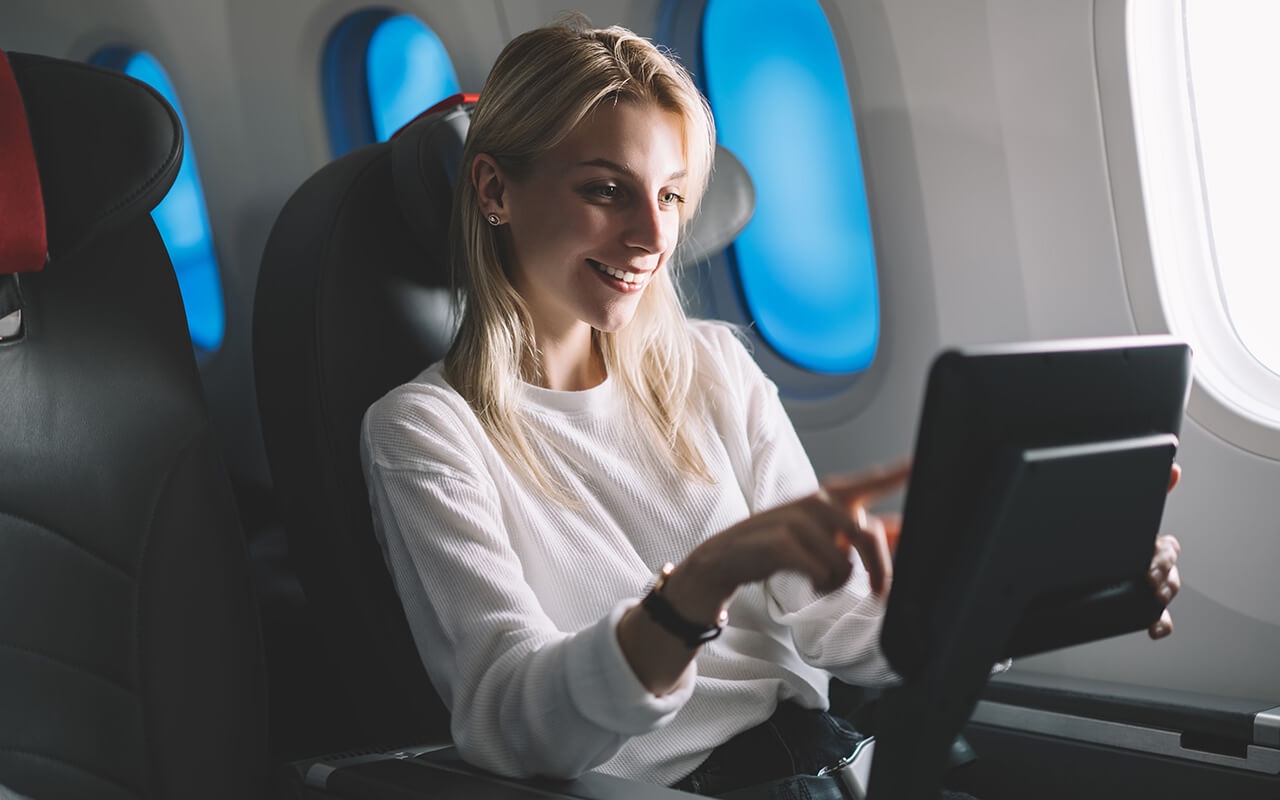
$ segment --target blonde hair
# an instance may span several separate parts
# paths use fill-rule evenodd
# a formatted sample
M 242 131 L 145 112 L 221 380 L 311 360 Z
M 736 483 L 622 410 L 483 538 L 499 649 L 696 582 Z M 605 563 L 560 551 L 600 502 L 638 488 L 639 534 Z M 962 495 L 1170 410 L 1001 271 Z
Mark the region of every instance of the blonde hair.
M 454 197 L 451 238 L 454 285 L 461 289 L 464 306 L 459 331 L 445 359 L 445 376 L 471 406 L 492 441 L 509 462 L 553 496 L 568 500 L 566 490 L 552 479 L 532 450 L 518 406 L 521 380 L 538 376 L 539 364 L 530 315 L 504 268 L 496 229 L 485 221 L 469 171 L 477 154 L 487 153 L 508 173 L 519 178 L 541 156 L 566 138 L 595 108 L 606 102 L 648 103 L 682 117 L 687 177 L 680 223 L 684 230 L 705 190 L 714 151 L 714 128 L 710 109 L 685 69 L 650 42 L 623 28 L 591 29 L 580 15 L 516 36 L 499 55 L 474 108 Z M 691 432 L 695 396 L 693 347 L 669 264 L 650 280 L 630 324 L 615 332 L 593 331 L 593 339 L 613 379 L 619 381 L 635 418 L 643 420 L 657 447 L 683 472 L 706 481 L 711 478 Z

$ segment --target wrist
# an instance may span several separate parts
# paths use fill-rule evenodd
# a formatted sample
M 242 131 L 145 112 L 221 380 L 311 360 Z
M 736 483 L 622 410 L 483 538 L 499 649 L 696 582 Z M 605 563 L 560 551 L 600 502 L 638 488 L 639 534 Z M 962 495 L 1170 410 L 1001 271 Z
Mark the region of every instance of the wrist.
M 674 567 L 664 582 L 663 595 L 675 611 L 682 617 L 692 622 L 704 625 L 714 624 L 728 604 L 733 589 L 726 591 L 720 588 L 692 556 Z
M 661 570 L 658 578 L 653 587 L 641 602 L 641 607 L 651 622 L 692 650 L 718 637 L 723 631 L 727 623 L 727 612 L 721 607 L 710 622 L 702 622 L 691 619 L 675 607 L 667 597 L 667 583 L 674 571 L 674 566 L 668 562 Z

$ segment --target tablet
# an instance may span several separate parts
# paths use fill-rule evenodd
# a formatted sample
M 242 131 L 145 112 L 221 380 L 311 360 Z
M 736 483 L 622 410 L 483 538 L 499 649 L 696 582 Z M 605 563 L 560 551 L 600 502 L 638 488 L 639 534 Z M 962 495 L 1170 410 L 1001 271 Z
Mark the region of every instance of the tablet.
M 1096 561 L 1114 561 L 1108 583 L 1034 599 L 1003 656 L 1024 655 L 1145 627 L 1159 617 L 1160 608 L 1143 577 L 1151 559 L 1172 458 L 1189 390 L 1190 347 L 1170 337 L 1119 337 L 952 349 L 939 354 L 930 369 L 903 515 L 903 529 L 894 561 L 894 576 L 881 643 L 893 667 L 906 678 L 923 670 L 948 615 L 943 592 L 966 586 L 958 572 L 1002 554 L 992 541 L 993 503 L 1010 505 L 1004 486 L 1028 456 L 1089 451 L 1105 465 L 1116 442 L 1145 442 L 1146 456 L 1128 462 L 1119 482 L 1128 486 L 1131 472 L 1141 471 L 1142 498 L 1130 500 L 1129 493 L 1102 492 L 1084 479 L 1081 490 L 1108 497 L 1081 497 L 1081 507 L 1095 514 L 1087 528 L 1093 539 L 1088 553 L 1073 553 L 1070 538 L 1059 533 L 1039 544 L 1034 530 L 1021 537 L 1034 548 L 1043 546 L 1043 557 L 1007 556 L 1033 562 L 1025 567 L 1045 574 L 1063 567 L 1061 556 L 1071 554 L 1081 575 Z M 1128 521 L 1114 530 L 1094 531 L 1112 519 Z M 1023 503 L 1018 513 L 1033 520 L 1037 512 Z M 1145 504 L 1135 517 L 1125 505 Z M 1125 572 L 1127 583 L 1114 580 L 1117 568 Z

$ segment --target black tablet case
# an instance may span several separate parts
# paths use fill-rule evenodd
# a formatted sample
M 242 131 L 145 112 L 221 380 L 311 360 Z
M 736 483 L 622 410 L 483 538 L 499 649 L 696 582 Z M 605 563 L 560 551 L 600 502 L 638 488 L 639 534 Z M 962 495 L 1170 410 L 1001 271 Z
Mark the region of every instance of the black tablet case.
M 991 542 L 993 529 L 1016 512 L 1035 522 L 1038 511 L 1027 504 L 1051 500 L 1009 496 L 1008 485 L 1018 475 L 1035 473 L 1026 453 L 1064 453 L 1056 448 L 1080 446 L 1080 457 L 1047 464 L 1089 493 L 1070 514 L 1078 517 L 1080 539 L 1093 542 L 1089 552 L 1073 546 L 1076 538 L 1059 530 L 1035 542 L 1036 530 L 1026 531 L 1022 540 L 1043 547 L 1043 557 L 1025 567 L 1045 573 L 1098 570 L 1100 579 L 1091 585 L 1037 595 L 1026 608 L 1003 655 L 1026 655 L 1147 627 L 1158 618 L 1162 607 L 1144 578 L 1163 508 L 1165 489 L 1190 385 L 1190 348 L 1168 337 L 1128 337 L 947 350 L 938 356 L 931 368 L 921 418 L 882 644 L 894 668 L 907 677 L 922 669 L 949 603 L 944 588 L 964 579 L 950 573 L 977 558 L 999 558 L 1009 541 Z M 1059 513 L 1038 521 L 1046 529 L 1070 525 Z M 1120 469 L 1118 481 L 1097 480 L 1101 469 Z

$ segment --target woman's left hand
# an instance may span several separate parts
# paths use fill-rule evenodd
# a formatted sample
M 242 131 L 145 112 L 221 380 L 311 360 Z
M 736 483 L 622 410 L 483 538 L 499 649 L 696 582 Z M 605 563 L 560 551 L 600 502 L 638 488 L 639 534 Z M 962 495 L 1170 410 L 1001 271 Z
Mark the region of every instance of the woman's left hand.
M 1171 616 L 1167 607 L 1179 590 L 1181 583 L 1177 562 L 1180 552 L 1180 544 L 1173 535 L 1160 535 L 1156 538 L 1154 555 L 1148 573 L 1148 579 L 1160 601 L 1166 606 L 1160 617 L 1149 629 L 1149 636 L 1153 639 L 1163 638 L 1173 632 L 1173 624 Z M 1169 492 L 1175 487 L 1181 477 L 1181 467 L 1175 463 L 1170 473 Z

